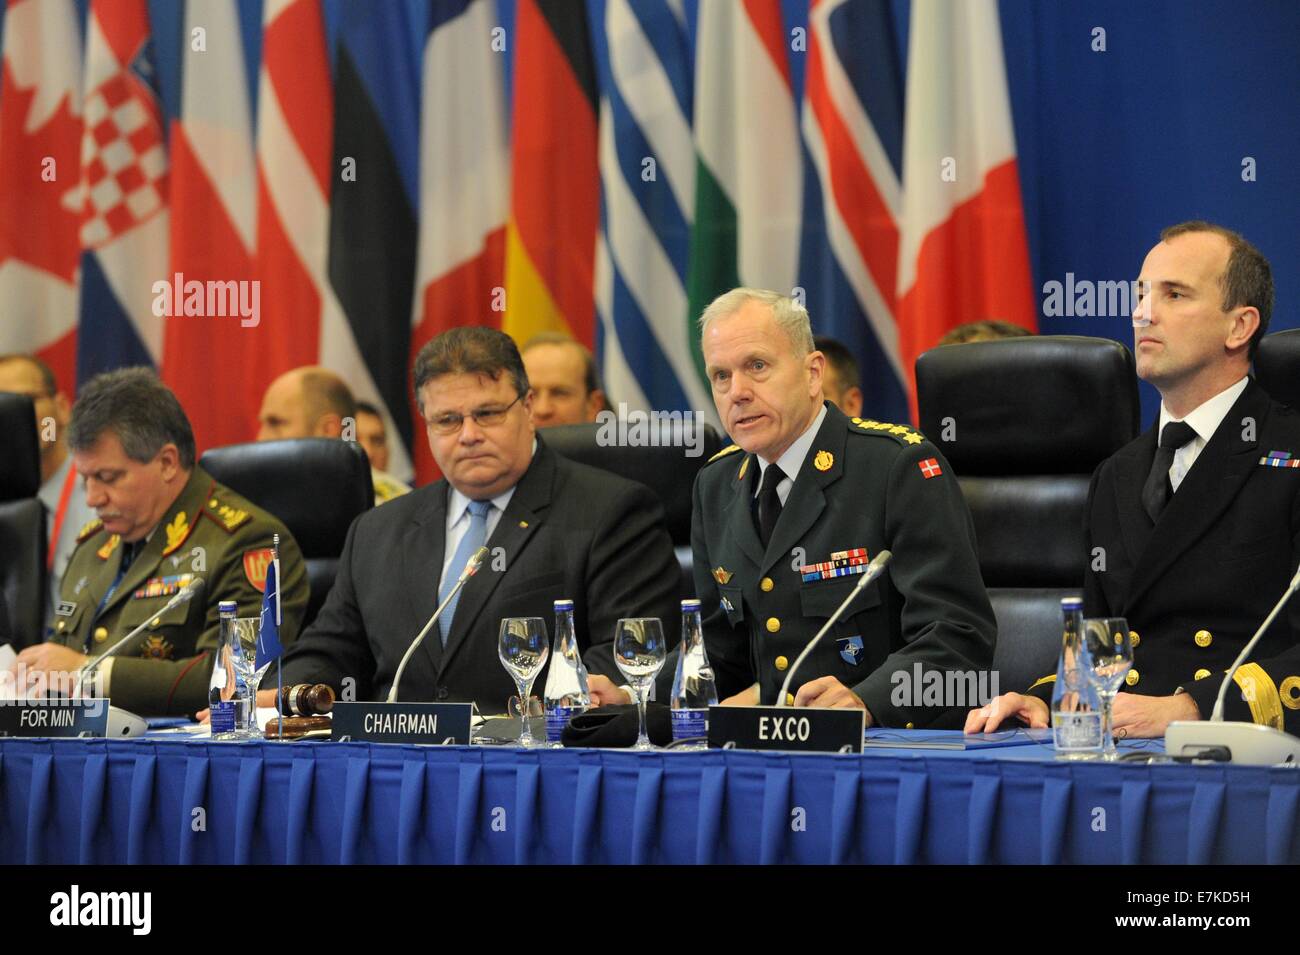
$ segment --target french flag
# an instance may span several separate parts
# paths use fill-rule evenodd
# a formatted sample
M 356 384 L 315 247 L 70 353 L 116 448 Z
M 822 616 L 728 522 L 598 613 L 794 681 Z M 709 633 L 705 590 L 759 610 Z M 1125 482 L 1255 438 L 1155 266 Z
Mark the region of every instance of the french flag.
M 998 10 L 995 0 L 966 0 L 955 4 L 939 0 L 913 0 L 907 75 L 897 295 L 898 346 L 908 379 L 914 421 L 916 417 L 915 359 L 952 327 L 976 320 L 1002 319 L 1035 331 L 1037 323 Z

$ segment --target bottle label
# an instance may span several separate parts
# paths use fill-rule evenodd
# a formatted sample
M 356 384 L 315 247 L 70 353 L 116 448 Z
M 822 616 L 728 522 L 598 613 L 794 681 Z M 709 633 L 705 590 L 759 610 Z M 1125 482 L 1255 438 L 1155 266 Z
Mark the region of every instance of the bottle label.
M 211 734 L 215 736 L 222 733 L 235 731 L 235 702 L 231 700 L 214 703 L 210 705 L 210 720 Z
M 545 714 L 546 736 L 548 742 L 560 742 L 563 730 L 571 718 L 585 711 L 583 707 L 555 706 L 548 709 Z
M 672 735 L 674 740 L 706 737 L 708 732 L 707 725 L 708 709 L 672 709 L 671 714 Z
M 1101 717 L 1099 712 L 1086 712 L 1058 712 L 1053 714 L 1054 741 L 1056 749 L 1069 752 L 1099 750 L 1103 747 Z

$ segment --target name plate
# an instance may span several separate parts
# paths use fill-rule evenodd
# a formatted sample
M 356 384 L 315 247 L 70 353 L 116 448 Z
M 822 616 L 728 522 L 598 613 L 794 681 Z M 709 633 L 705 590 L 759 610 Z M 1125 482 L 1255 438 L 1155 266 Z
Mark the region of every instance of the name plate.
M 709 708 L 708 741 L 709 748 L 848 753 L 862 753 L 865 725 L 865 711 L 856 709 L 825 709 L 764 706 L 743 707 L 733 706 L 713 706 Z
M 73 737 L 102 738 L 106 736 L 110 701 L 103 699 L 83 700 L 52 699 L 48 700 L 0 701 L 0 737 L 33 737 L 42 738 Z
M 336 702 L 331 712 L 332 720 L 331 739 L 339 741 L 362 741 L 380 743 L 454 745 L 469 745 L 472 703 Z

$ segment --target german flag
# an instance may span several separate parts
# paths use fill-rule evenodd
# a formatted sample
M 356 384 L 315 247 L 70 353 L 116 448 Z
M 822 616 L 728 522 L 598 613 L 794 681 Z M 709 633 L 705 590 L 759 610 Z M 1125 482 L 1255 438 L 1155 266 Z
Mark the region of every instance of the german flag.
M 517 11 L 512 130 L 511 212 L 506 235 L 506 303 L 503 328 L 521 344 L 540 331 L 566 331 L 588 346 L 594 345 L 594 268 L 599 212 L 599 174 L 597 154 L 598 93 L 585 4 L 564 0 L 519 0 Z

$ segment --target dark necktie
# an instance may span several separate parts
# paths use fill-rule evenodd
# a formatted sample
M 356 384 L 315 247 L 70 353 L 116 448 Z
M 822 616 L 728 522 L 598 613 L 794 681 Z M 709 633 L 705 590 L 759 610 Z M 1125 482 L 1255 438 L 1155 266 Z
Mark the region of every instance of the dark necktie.
M 775 464 L 771 464 L 765 469 L 758 499 L 758 528 L 760 540 L 765 549 L 768 545 L 782 509 L 777 487 L 785 477 L 784 472 Z
M 1161 431 L 1158 450 L 1155 455 L 1151 469 L 1142 491 L 1142 504 L 1153 522 L 1157 521 L 1167 504 L 1172 491 L 1168 476 L 1176 451 L 1197 437 L 1194 429 L 1185 422 L 1168 422 Z

